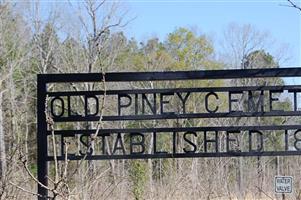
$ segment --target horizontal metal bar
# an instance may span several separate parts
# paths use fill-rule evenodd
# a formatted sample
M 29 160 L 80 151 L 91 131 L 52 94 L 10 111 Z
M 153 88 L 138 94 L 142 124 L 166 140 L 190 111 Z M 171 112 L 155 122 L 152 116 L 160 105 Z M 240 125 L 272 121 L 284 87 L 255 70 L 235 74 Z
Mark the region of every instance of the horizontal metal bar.
M 170 92 L 174 93 L 181 92 L 195 92 L 193 93 L 202 92 L 228 92 L 249 91 L 274 90 L 282 90 L 297 91 L 301 92 L 301 85 L 289 85 L 285 86 L 257 86 L 235 87 L 218 87 L 196 88 L 177 88 L 155 89 L 143 89 L 121 90 L 106 90 L 106 95 L 130 94 L 143 94 L 162 93 L 166 93 Z M 51 92 L 47 92 L 48 96 L 70 96 L 91 95 L 103 95 L 105 91 L 99 90 L 95 91 L 69 91 Z
M 186 158 L 207 157 L 244 157 L 265 156 L 288 156 L 301 155 L 301 151 L 264 151 L 260 152 L 214 152 L 206 153 L 202 152 L 194 153 L 177 153 L 145 154 L 137 154 L 115 155 L 94 155 L 88 156 L 84 159 L 89 160 L 99 160 L 120 159 L 146 159 L 167 158 Z M 80 160 L 84 158 L 84 156 L 68 156 L 68 160 Z M 53 161 L 55 157 L 51 156 L 48 156 L 48 161 Z M 65 156 L 58 156 L 57 159 L 60 160 L 65 160 Z
M 105 81 L 114 82 L 141 81 L 155 81 L 178 80 L 197 80 L 220 79 L 252 78 L 279 77 L 297 77 L 301 76 L 301 68 L 263 68 L 259 69 L 241 69 L 219 70 L 190 71 L 180 71 L 158 72 L 113 72 L 105 74 Z M 69 74 L 39 74 L 38 76 L 46 82 L 44 83 L 66 82 L 98 82 L 103 80 L 103 74 L 99 73 L 84 73 L 80 74 L 76 73 L 71 73 Z
M 120 121 L 141 120 L 151 120 L 174 119 L 182 119 L 205 118 L 220 118 L 243 117 L 269 117 L 284 116 L 282 117 L 289 116 L 299 116 L 301 115 L 301 111 L 272 111 L 268 112 L 231 112 L 209 113 L 197 113 L 175 114 L 171 114 L 173 113 L 158 115 L 137 115 L 115 116 L 103 116 L 102 122 L 103 121 Z M 99 116 L 85 116 L 87 117 L 79 116 L 72 116 L 70 117 L 55 117 L 53 118 L 54 122 L 73 122 L 94 121 L 99 121 Z
M 270 126 L 264 125 L 266 126 L 227 126 L 205 127 L 189 127 L 167 128 L 139 128 L 117 129 L 100 129 L 99 132 L 100 134 L 113 133 L 130 133 L 139 132 L 143 133 L 160 132 L 177 132 L 198 131 L 239 131 L 260 130 L 296 130 L 301 129 L 301 125 L 268 125 Z M 55 130 L 54 133 L 56 135 L 62 135 L 85 134 L 90 135 L 88 134 L 93 134 L 97 131 L 95 129 L 91 129 L 89 130 Z M 51 135 L 51 131 L 47 131 L 47 135 Z

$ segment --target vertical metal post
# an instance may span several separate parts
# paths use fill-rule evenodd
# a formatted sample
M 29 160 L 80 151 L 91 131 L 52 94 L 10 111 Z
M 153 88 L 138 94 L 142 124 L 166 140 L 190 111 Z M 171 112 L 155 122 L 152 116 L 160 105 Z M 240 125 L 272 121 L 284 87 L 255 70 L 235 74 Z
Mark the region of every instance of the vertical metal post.
M 41 75 L 37 75 L 37 152 L 38 158 L 37 156 L 38 181 L 42 184 L 46 186 L 48 185 L 47 174 L 48 174 L 47 155 L 48 155 L 47 150 L 47 128 L 45 112 L 46 90 L 46 83 L 42 76 Z M 46 200 L 48 195 L 48 193 L 47 189 L 38 184 L 38 193 L 39 195 L 38 200 Z

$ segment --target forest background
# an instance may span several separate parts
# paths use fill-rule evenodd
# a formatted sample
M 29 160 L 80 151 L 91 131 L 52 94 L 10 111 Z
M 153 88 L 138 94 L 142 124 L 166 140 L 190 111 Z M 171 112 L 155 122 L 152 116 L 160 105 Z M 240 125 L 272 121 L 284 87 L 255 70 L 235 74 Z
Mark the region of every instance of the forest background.
M 215 69 L 276 68 L 299 59 L 294 57 L 296 48 L 292 54 L 288 45 L 276 42 L 267 31 L 257 29 L 254 25 L 233 23 L 226 26 L 219 41 L 209 33 L 204 33 L 193 27 L 176 27 L 164 36 L 143 38 L 141 42 L 137 38 L 129 36 L 127 28 L 137 19 L 123 2 L 86 0 L 78 2 L 67 1 L 47 7 L 46 12 L 44 2 L 0 1 L 0 151 L 1 155 L 0 166 L 0 199 L 36 199 L 37 150 L 36 145 L 36 100 L 37 74 L 54 73 L 77 73 L 135 71 L 204 70 Z M 87 162 L 78 161 L 54 163 L 50 165 L 49 187 L 47 187 L 51 199 L 256 199 L 268 199 L 285 198 L 274 194 L 274 175 L 289 175 L 294 177 L 294 189 L 292 194 L 285 196 L 290 199 L 301 199 L 301 179 L 300 156 L 290 157 L 173 159 L 93 161 Z M 188 82 L 184 86 L 203 87 L 224 85 L 229 86 L 260 85 L 264 84 L 275 85 L 284 85 L 284 80 L 276 78 L 265 80 L 248 80 L 221 82 Z M 299 123 L 300 119 L 292 117 L 273 118 L 272 122 L 263 118 L 249 119 L 236 119 L 235 124 L 240 125 L 249 124 L 284 123 L 282 124 Z M 214 125 L 234 123 L 226 119 L 218 120 L 205 119 L 201 121 L 195 120 L 167 121 L 170 126 Z M 299 4 L 291 1 L 276 1 L 278 6 L 300 14 Z M 150 127 L 163 125 L 156 122 L 140 122 L 132 123 L 126 122 L 118 126 L 125 127 Z M 158 83 L 151 82 L 130 86 L 149 88 L 163 87 Z M 69 90 L 89 89 L 90 85 L 67 85 Z M 276 147 L 279 142 L 276 132 L 271 137 Z M 168 139 L 163 137 L 160 144 L 162 148 L 166 148 Z M 291 103 L 284 97 L 282 106 L 291 107 Z M 196 101 L 188 106 L 192 108 L 204 103 Z M 300 22 L 294 30 L 300 34 Z M 147 149 L 150 153 L 153 149 L 150 142 Z M 113 141 L 108 141 L 109 146 L 113 146 Z M 286 82 L 300 82 L 295 79 Z M 95 128 L 96 122 L 89 125 Z M 76 124 L 78 128 L 86 125 Z M 122 85 L 113 85 L 118 89 Z M 178 83 L 170 83 L 176 87 Z M 73 148 L 83 148 L 77 145 Z M 106 107 L 111 106 L 108 101 Z

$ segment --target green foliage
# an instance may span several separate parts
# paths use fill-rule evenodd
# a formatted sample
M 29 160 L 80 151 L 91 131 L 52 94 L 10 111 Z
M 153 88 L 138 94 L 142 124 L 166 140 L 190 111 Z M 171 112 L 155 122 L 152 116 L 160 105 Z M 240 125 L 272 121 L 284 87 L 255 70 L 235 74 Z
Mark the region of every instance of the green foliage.
M 263 50 L 257 50 L 252 52 L 248 55 L 247 56 L 244 65 L 245 68 L 272 68 L 279 67 L 279 64 L 275 61 L 273 56 Z
M 171 55 L 175 62 L 174 61 L 175 68 L 179 70 L 192 69 L 207 69 L 211 67 L 207 64 L 210 64 L 210 57 L 213 53 L 213 47 L 211 43 L 204 34 L 199 36 L 187 29 L 183 28 L 177 28 L 174 32 L 169 34 L 167 39 L 164 43 L 165 48 L 167 52 Z
M 217 69 L 221 68 L 221 64 L 213 59 L 214 51 L 213 45 L 206 35 L 198 35 L 189 29 L 183 28 L 179 28 L 169 34 L 166 40 L 162 42 L 157 38 L 151 38 L 145 43 L 140 43 L 140 45 L 133 39 L 127 41 L 125 48 L 120 54 L 117 59 L 118 63 L 126 67 L 134 68 L 135 71 L 145 71 L 180 70 L 189 70 L 212 69 Z
M 132 160 L 130 161 L 129 170 L 129 175 L 132 185 L 132 192 L 135 200 L 138 200 L 143 199 L 144 190 L 146 181 L 147 170 L 147 166 L 145 161 L 143 160 Z
M 37 176 L 37 164 L 33 163 L 35 164 L 31 164 L 29 167 L 30 172 L 35 176 Z

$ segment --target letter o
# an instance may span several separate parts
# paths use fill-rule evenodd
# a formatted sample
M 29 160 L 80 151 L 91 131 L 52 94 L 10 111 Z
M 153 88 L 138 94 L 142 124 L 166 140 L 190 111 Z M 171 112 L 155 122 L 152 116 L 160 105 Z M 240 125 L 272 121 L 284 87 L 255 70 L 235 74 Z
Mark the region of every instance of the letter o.
M 62 117 L 64 113 L 65 108 L 64 107 L 64 102 L 62 98 L 60 97 L 54 97 L 51 101 L 51 112 L 52 116 L 57 117 Z M 60 101 L 61 107 L 61 111 L 57 114 L 55 113 L 54 104 L 55 106 L 55 101 Z

